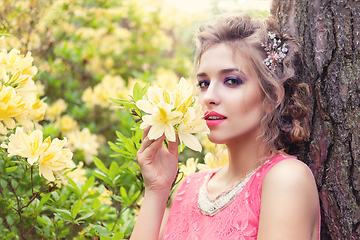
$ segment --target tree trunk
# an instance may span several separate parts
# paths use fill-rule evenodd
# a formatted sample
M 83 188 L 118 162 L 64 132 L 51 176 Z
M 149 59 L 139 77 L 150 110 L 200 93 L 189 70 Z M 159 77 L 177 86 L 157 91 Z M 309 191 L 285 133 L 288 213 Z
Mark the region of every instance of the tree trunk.
M 277 19 L 281 34 L 290 33 L 303 45 L 305 62 L 308 67 L 309 74 L 304 77 L 312 89 L 313 101 L 313 109 L 311 121 L 311 138 L 306 147 L 305 162 L 308 163 L 314 174 L 318 187 L 320 199 L 322 220 L 321 235 L 322 240 L 335 239 L 354 240 L 360 238 L 360 101 L 360 0 L 273 0 L 271 12 Z

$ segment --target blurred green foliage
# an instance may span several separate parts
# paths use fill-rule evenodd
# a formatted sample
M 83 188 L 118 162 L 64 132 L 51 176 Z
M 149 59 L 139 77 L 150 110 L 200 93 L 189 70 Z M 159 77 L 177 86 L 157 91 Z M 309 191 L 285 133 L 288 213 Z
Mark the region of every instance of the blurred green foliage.
M 5 149 L 0 147 L 0 225 L 0 239 L 127 239 L 132 231 L 144 188 L 139 167 L 136 161 L 136 152 L 141 142 L 142 133 L 129 111 L 120 110 L 118 103 L 111 102 L 110 98 L 130 100 L 133 86 L 138 82 L 142 87 L 149 83 L 164 86 L 171 81 L 178 81 L 181 76 L 188 77 L 191 73 L 191 62 L 193 50 L 192 37 L 194 27 L 212 14 L 191 14 L 182 12 L 159 0 L 0 0 L 0 49 L 18 49 L 24 54 L 30 51 L 34 59 L 34 64 L 39 70 L 34 80 L 38 87 L 38 95 L 43 98 L 48 105 L 45 118 L 41 123 L 44 137 L 68 138 L 67 146 L 74 152 L 73 160 L 77 166 L 61 183 L 49 183 L 31 166 L 21 157 L 8 157 Z M 204 153 L 197 154 L 186 148 L 179 157 L 180 162 L 184 162 L 189 157 L 203 157 Z

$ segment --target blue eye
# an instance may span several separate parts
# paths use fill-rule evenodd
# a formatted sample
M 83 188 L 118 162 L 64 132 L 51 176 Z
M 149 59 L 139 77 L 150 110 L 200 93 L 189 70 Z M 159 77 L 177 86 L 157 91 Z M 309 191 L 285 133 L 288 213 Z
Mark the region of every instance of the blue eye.
M 228 77 L 230 78 L 226 78 L 224 82 L 224 84 L 231 86 L 237 86 L 243 84 L 243 82 L 240 78 L 234 77 Z
M 198 82 L 198 85 L 200 89 L 202 89 L 208 87 L 210 84 L 211 83 L 207 80 L 202 80 Z

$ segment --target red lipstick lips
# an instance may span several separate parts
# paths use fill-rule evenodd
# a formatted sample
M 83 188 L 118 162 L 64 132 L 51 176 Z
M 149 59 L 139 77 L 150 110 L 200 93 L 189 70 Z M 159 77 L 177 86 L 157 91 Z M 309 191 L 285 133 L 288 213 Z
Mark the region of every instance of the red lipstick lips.
M 227 119 L 226 118 L 226 117 L 214 111 L 210 111 L 212 112 L 206 112 L 204 118 L 205 119 L 208 126 L 208 127 L 212 127 L 218 125 Z

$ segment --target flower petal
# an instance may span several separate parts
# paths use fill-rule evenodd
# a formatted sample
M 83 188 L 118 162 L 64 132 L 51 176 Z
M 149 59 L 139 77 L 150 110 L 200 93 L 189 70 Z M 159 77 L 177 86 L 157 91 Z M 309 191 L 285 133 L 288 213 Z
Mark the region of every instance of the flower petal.
M 151 127 L 149 132 L 148 135 L 148 136 L 150 140 L 155 140 L 162 136 L 165 130 L 164 127 L 165 124 L 161 123 L 157 124 L 156 124 Z
M 176 138 L 175 140 L 176 135 L 175 137 L 175 132 L 174 127 L 170 124 L 164 124 L 165 134 L 166 137 L 169 141 L 174 142 L 175 142 Z
M 149 101 L 145 100 L 139 100 L 136 102 L 136 106 L 140 109 L 146 112 L 147 113 L 153 113 L 154 109 L 154 108 L 150 103 Z
M 54 181 L 55 179 L 55 178 L 52 171 L 49 168 L 42 164 L 40 164 L 39 167 L 39 172 L 40 176 L 42 175 L 49 181 Z
M 197 138 L 189 133 L 183 132 L 181 133 L 179 133 L 179 137 L 184 144 L 191 149 L 195 151 L 197 151 L 201 152 L 202 148 L 202 147 Z

